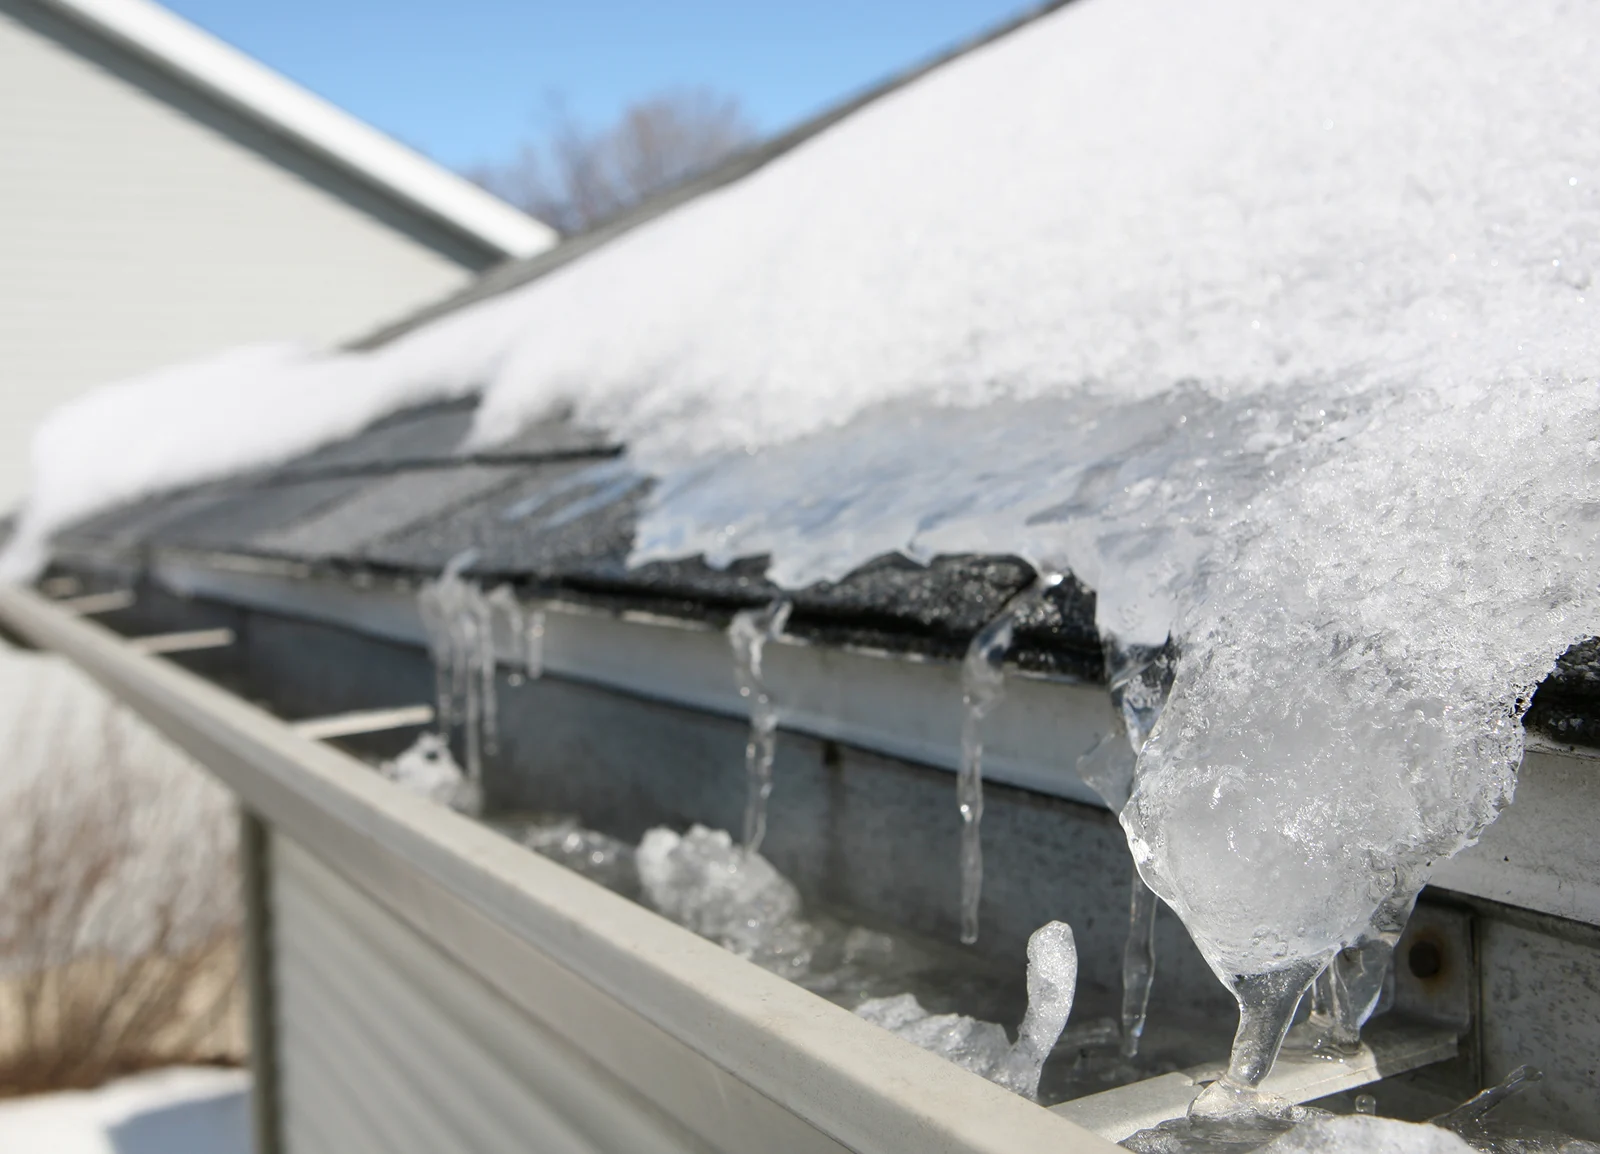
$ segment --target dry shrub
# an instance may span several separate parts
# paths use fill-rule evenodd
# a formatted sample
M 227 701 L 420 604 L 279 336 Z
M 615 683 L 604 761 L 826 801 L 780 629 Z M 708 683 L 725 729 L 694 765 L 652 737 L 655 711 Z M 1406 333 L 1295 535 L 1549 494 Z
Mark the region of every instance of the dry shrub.
M 186 759 L 91 691 L 67 693 L 69 708 L 59 711 L 30 760 L 12 732 L 12 772 L 3 789 L 0 841 L 0 1095 L 88 1087 L 137 1070 L 174 1063 L 239 1062 L 244 1054 L 235 823 L 226 796 Z

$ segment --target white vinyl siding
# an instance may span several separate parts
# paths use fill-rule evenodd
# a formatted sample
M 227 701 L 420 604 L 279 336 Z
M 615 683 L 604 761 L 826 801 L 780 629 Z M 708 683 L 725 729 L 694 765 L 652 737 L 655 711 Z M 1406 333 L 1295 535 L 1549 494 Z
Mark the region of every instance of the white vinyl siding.
M 87 387 L 242 343 L 290 338 L 323 344 L 358 335 L 465 283 L 472 274 L 457 254 L 420 239 L 377 211 L 371 190 L 339 189 L 296 160 L 291 149 L 258 132 L 247 144 L 229 134 L 230 119 L 173 86 L 157 94 L 132 81 L 142 66 L 115 67 L 115 54 L 80 52 L 20 18 L 25 0 L 0 0 L 0 508 L 16 499 L 24 487 L 27 438 L 43 412 Z
M 275 837 L 270 852 L 281 1123 L 285 1150 L 291 1154 L 328 1154 L 535 1151 L 557 1154 L 690 1154 L 707 1148 L 391 915 L 286 838 Z

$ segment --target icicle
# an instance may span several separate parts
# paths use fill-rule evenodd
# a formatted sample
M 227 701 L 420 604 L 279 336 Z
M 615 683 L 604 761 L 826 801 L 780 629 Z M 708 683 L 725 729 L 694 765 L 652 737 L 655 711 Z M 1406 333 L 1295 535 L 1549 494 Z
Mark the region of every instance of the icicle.
M 982 723 L 1004 697 L 1004 659 L 1011 646 L 1018 618 L 1042 600 L 1045 594 L 1064 579 L 1060 573 L 1044 573 L 1014 597 L 971 640 L 961 670 L 964 708 L 961 759 L 957 781 L 958 808 L 962 821 L 960 849 L 960 939 L 965 945 L 977 942 L 979 934 L 979 910 L 983 878 L 981 827 L 983 813 L 982 744 Z
M 1277 1056 L 1300 1001 L 1329 958 L 1325 957 L 1298 961 L 1283 969 L 1254 975 L 1235 975 L 1228 984 L 1239 1006 L 1240 1017 L 1226 1073 L 1203 1090 L 1190 1106 L 1189 1116 L 1206 1118 L 1283 1117 L 1291 1115 L 1294 1106 L 1260 1089 Z
M 1433 1124 L 1463 1135 L 1471 1134 L 1481 1128 L 1487 1115 L 1508 1100 L 1544 1078 L 1543 1071 L 1531 1065 L 1521 1065 L 1499 1083 L 1478 1093 L 1466 1102 L 1447 1113 L 1431 1119 Z
M 546 616 L 543 609 L 530 609 L 526 614 L 520 634 L 522 649 L 524 670 L 528 679 L 537 679 L 542 676 L 544 664 L 544 647 Z
M 1027 1097 L 1036 1097 L 1043 1066 L 1057 1043 L 1071 1013 L 1078 972 L 1078 959 L 1072 930 L 1066 923 L 1052 921 L 1034 932 L 1029 938 L 1027 976 L 1028 1006 L 1015 1043 L 992 1079 L 1001 1085 Z
M 477 560 L 477 550 L 468 550 L 451 559 L 437 580 L 426 584 L 418 594 L 418 607 L 435 667 L 438 721 L 441 737 L 447 739 L 453 727 L 462 726 L 467 763 L 461 789 L 453 805 L 466 812 L 478 812 L 482 798 L 482 711 L 485 685 L 492 696 L 494 662 L 489 608 L 477 586 L 463 579 L 461 573 Z
M 748 702 L 750 725 L 746 751 L 747 801 L 743 834 L 743 848 L 750 853 L 758 853 L 766 831 L 768 802 L 773 786 L 772 771 L 776 748 L 777 711 L 765 682 L 762 665 L 765 643 L 782 634 L 794 606 L 788 597 L 779 597 L 760 610 L 744 610 L 736 613 L 728 629 L 728 638 L 733 651 L 735 672 L 740 694 Z
M 439 727 L 444 734 L 460 721 L 460 640 L 454 624 L 467 587 L 460 574 L 476 561 L 479 555 L 477 550 L 469 549 L 453 557 L 444 568 L 439 578 L 424 585 L 418 595 L 418 608 L 434 664 Z
M 1121 1051 L 1125 1058 L 1136 1058 L 1145 1027 L 1155 967 L 1154 928 L 1159 901 L 1134 868 L 1132 874 L 1128 932 L 1122 958 Z
M 1401 891 L 1379 910 L 1367 935 L 1354 945 L 1338 952 L 1313 986 L 1312 1011 L 1307 1022 L 1313 1048 L 1338 1057 L 1348 1056 L 1359 1049 L 1361 1028 L 1377 1009 L 1392 967 L 1393 951 L 1414 906 L 1416 894 L 1407 886 L 1397 886 Z
M 1134 788 L 1138 756 L 1160 716 L 1171 687 L 1176 659 L 1170 647 L 1122 646 L 1109 636 L 1102 639 L 1109 692 L 1123 733 L 1111 733 L 1078 761 L 1078 773 L 1115 813 L 1122 811 Z M 1136 1057 L 1144 1029 L 1155 968 L 1154 927 L 1158 903 L 1135 867 L 1133 871 L 1128 931 L 1123 954 L 1122 1051 L 1127 1058 Z
M 475 589 L 468 602 L 473 643 L 470 675 L 475 676 L 481 701 L 480 712 L 480 729 L 483 753 L 492 756 L 498 752 L 499 735 L 498 730 L 497 659 L 494 627 L 494 606 Z

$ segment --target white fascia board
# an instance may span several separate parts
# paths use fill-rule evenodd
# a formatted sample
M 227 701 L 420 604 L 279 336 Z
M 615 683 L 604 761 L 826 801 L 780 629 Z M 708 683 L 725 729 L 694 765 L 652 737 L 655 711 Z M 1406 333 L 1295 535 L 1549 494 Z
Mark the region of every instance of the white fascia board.
M 381 189 L 511 257 L 528 257 L 553 246 L 558 238 L 551 228 L 403 145 L 150 0 L 42 0 L 46 6 L 75 23 L 157 64 L 184 82 L 264 123 L 267 127 L 351 171 Z

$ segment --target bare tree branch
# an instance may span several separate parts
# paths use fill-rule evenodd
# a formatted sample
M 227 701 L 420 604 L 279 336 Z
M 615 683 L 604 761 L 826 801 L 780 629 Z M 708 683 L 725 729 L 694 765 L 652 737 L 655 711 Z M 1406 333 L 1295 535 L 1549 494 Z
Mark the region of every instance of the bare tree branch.
M 477 183 L 568 235 L 585 231 L 631 208 L 649 196 L 695 177 L 756 140 L 757 134 L 736 99 L 703 89 L 683 89 L 660 94 L 629 106 L 613 126 L 594 132 L 584 130 L 557 104 L 549 137 L 542 147 L 526 143 L 508 163 L 483 166 L 467 174 Z

